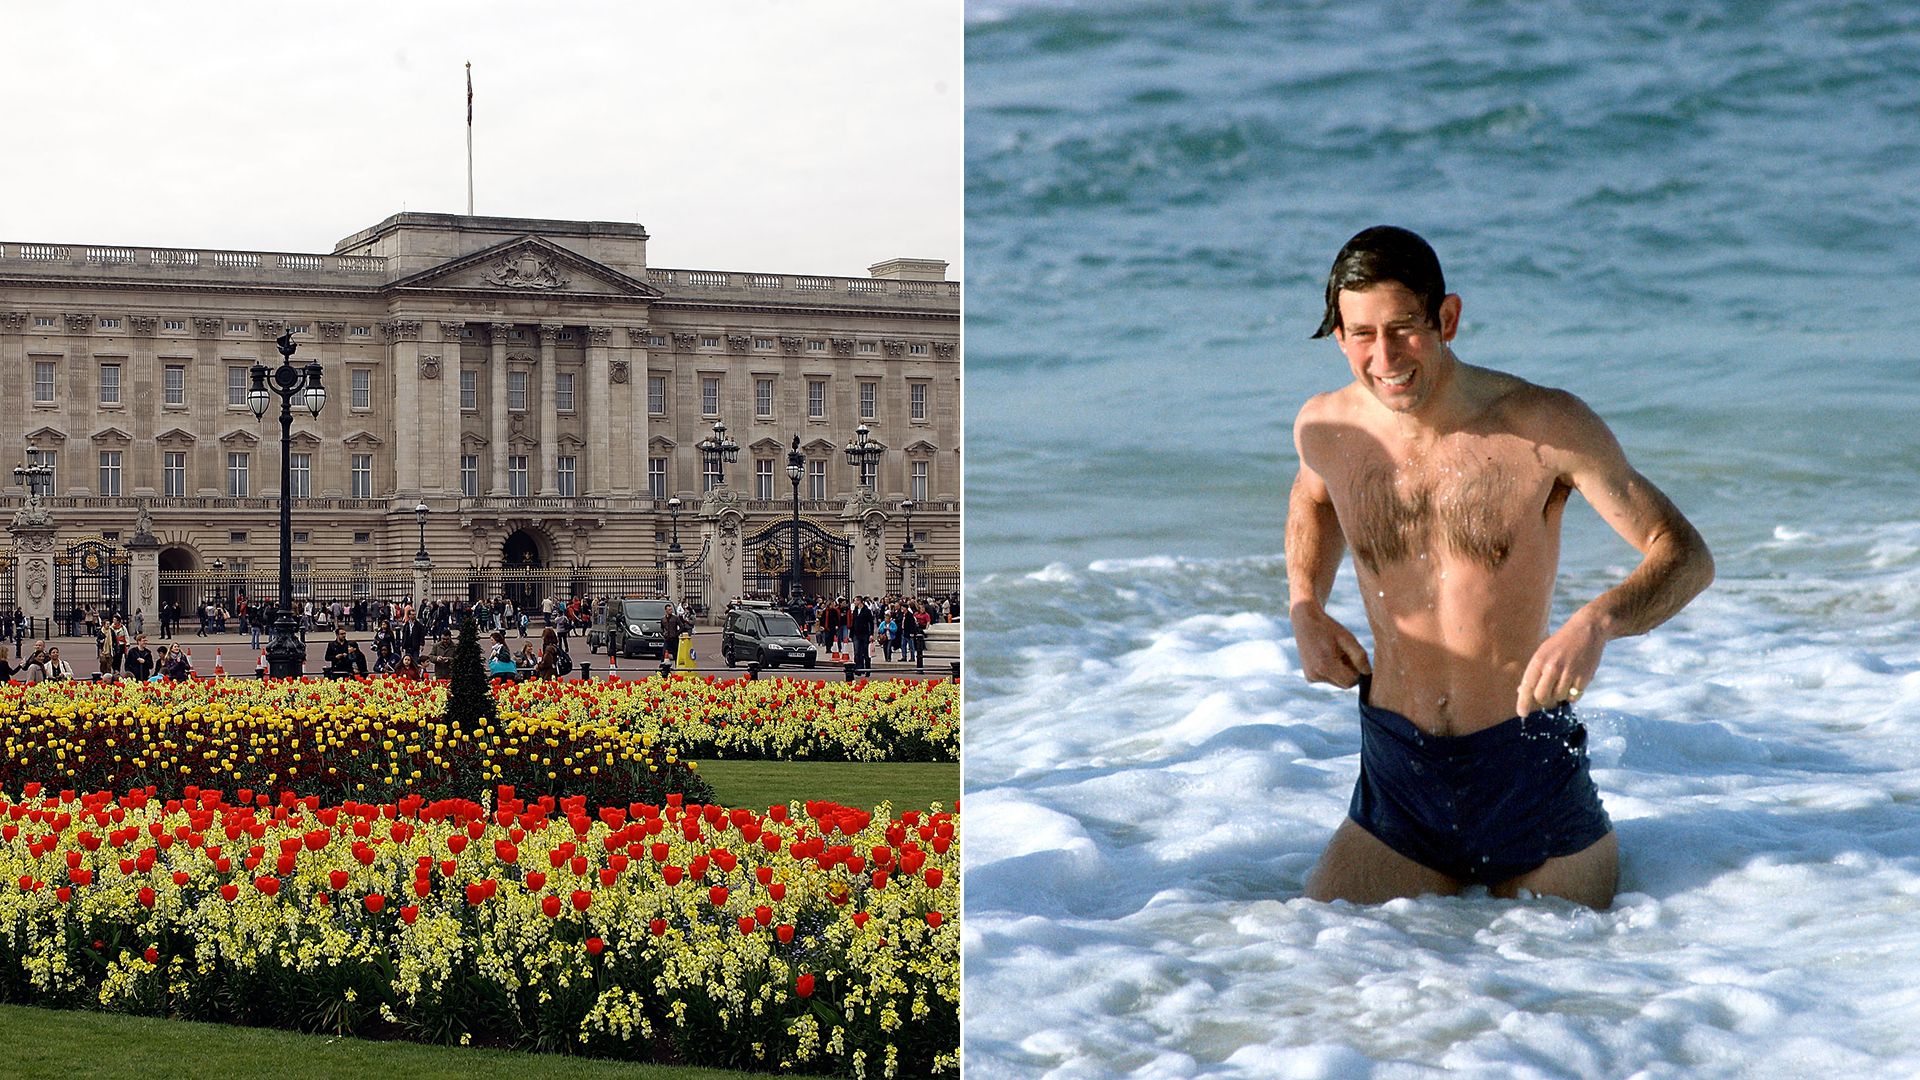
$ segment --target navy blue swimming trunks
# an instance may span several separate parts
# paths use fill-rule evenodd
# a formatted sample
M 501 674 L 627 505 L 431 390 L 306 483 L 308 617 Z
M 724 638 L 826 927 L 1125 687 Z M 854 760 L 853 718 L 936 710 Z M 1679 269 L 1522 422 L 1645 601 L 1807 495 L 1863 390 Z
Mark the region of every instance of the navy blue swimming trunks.
M 1463 736 L 1430 736 L 1402 715 L 1367 703 L 1368 682 L 1361 682 L 1360 707 L 1362 722 L 1361 772 L 1351 800 L 1350 818 L 1401 855 L 1449 876 L 1469 883 L 1494 884 L 1533 870 L 1549 858 L 1577 853 L 1605 836 L 1612 828 L 1589 775 L 1586 731 L 1567 702 Z

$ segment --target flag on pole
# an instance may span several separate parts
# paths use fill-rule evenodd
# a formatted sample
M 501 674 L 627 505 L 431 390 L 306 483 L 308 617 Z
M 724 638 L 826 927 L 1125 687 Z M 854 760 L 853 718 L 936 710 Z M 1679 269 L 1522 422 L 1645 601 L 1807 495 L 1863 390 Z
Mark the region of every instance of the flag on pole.
M 467 123 L 470 128 L 473 120 L 473 91 L 471 77 L 471 62 L 466 62 L 467 90 Z

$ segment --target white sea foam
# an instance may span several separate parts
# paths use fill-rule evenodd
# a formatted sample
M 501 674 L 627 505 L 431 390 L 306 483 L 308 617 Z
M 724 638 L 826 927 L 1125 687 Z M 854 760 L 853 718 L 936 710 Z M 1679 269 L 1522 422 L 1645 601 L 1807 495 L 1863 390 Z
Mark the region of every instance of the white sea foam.
M 1920 618 L 1843 622 L 1781 613 L 1777 579 L 1728 574 L 1687 612 L 1652 635 L 1613 643 L 1585 708 L 1595 776 L 1622 840 L 1623 892 L 1613 911 L 1598 914 L 1557 900 L 1500 901 L 1479 892 L 1361 907 L 1301 900 L 1302 882 L 1346 806 L 1358 761 L 1353 695 L 1301 681 L 1286 620 L 1257 598 L 1282 594 L 1271 561 L 1129 560 L 1125 574 L 1096 571 L 1001 579 L 978 590 L 974 609 L 991 619 L 1028 609 L 1057 632 L 1013 647 L 981 633 L 969 649 L 997 672 L 970 687 L 967 722 L 966 1037 L 969 1076 L 1647 1077 L 1912 1076 L 1920 1064 L 1920 774 Z M 1834 597 L 1920 589 L 1920 567 L 1886 577 L 1835 577 L 1819 588 Z M 1808 541 L 1862 550 L 1891 538 Z M 1335 613 L 1362 629 L 1357 605 Z

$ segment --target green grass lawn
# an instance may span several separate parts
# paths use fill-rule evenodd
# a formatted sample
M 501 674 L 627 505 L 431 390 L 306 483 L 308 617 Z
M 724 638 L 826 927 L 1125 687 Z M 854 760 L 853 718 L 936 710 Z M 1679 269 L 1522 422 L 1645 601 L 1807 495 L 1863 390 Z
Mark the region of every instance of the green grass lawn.
M 959 766 L 955 763 L 825 762 L 790 762 L 734 760 L 699 760 L 698 770 L 713 786 L 721 804 L 759 809 L 793 800 L 819 799 L 870 810 L 882 800 L 890 800 L 896 813 L 910 809 L 923 811 L 935 800 L 951 811 L 960 794 Z
M 663 1080 L 739 1080 L 766 1075 L 725 1070 L 640 1065 L 541 1053 L 486 1050 L 298 1034 L 274 1030 L 162 1020 L 91 1012 L 70 1012 L 0 1005 L 0 1074 L 14 1080 L 225 1080 L 229 1078 L 284 1078 L 290 1080 L 403 1077 L 407 1080 Z

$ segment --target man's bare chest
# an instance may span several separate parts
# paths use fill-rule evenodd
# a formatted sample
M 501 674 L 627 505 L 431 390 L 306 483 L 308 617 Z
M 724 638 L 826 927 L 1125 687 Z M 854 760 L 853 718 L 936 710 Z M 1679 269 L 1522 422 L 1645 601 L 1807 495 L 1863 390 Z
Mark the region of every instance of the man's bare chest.
M 1495 571 L 1505 564 L 1528 528 L 1540 528 L 1546 514 L 1565 494 L 1539 466 L 1523 458 L 1470 445 L 1422 455 L 1381 453 L 1350 461 L 1331 490 L 1343 532 L 1359 562 L 1374 572 L 1401 562 L 1448 555 Z

